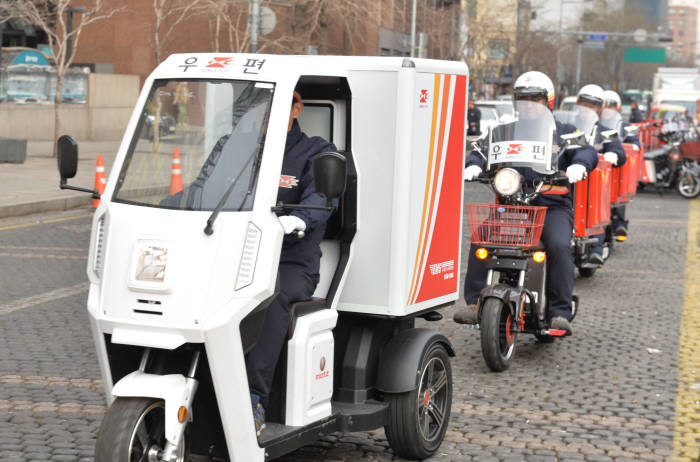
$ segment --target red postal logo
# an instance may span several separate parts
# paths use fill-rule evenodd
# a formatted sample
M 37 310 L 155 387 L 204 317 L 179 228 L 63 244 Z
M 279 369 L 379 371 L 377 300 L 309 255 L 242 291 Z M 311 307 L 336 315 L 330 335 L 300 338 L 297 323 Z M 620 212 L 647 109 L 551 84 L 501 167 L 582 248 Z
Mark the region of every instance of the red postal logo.
M 209 61 L 206 67 L 209 68 L 224 68 L 232 63 L 233 59 L 234 58 L 226 57 L 214 57 L 213 59 Z
M 428 90 L 426 89 L 422 89 L 420 95 L 420 97 L 419 102 L 422 104 L 426 104 L 428 101 Z
M 521 151 L 522 145 L 521 144 L 509 144 L 507 154 L 520 154 L 520 149 Z
M 298 185 L 298 180 L 295 176 L 285 175 L 280 175 L 279 187 L 283 188 L 287 188 L 290 189 Z

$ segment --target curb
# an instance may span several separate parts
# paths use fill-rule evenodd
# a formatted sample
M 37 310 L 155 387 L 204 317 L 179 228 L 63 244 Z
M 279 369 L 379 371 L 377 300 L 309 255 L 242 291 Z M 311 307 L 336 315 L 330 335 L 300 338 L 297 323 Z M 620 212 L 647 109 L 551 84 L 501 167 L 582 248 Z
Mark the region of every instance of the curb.
M 15 204 L 4 206 L 0 206 L 0 219 L 47 212 L 62 211 L 78 208 L 91 205 L 92 199 L 92 195 L 87 195 L 74 196 L 65 198 L 51 199 L 25 203 Z

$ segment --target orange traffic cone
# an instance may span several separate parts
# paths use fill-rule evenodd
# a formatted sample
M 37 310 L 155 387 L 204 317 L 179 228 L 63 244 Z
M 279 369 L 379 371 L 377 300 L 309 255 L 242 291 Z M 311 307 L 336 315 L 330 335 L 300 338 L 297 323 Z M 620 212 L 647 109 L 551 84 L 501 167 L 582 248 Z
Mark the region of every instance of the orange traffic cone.
M 101 155 L 98 155 L 96 163 L 96 167 L 95 184 L 94 189 L 101 195 L 105 192 L 106 179 L 105 170 L 103 158 Z M 100 199 L 93 199 L 93 209 L 96 209 L 100 203 Z
M 179 149 L 175 148 L 173 152 L 172 168 L 171 173 L 171 180 L 169 194 L 173 195 L 183 190 L 182 176 L 180 158 Z

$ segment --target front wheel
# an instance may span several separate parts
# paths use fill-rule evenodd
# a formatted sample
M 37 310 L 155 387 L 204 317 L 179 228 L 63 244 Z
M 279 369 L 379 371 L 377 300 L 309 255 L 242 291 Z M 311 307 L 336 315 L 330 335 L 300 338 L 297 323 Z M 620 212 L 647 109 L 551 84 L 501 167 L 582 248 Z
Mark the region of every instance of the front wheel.
M 148 462 L 154 460 L 160 460 L 159 452 L 163 450 L 166 442 L 165 435 L 165 409 L 163 400 L 151 398 L 117 398 L 107 411 L 97 436 L 95 455 L 96 462 Z M 186 462 L 189 458 L 187 451 L 187 439 L 186 436 L 176 452 L 176 462 Z
M 681 196 L 687 199 L 692 199 L 700 195 L 700 178 L 697 176 L 689 172 L 685 172 L 679 179 L 677 188 Z
M 423 354 L 420 364 L 420 380 L 416 389 L 405 393 L 387 395 L 389 406 L 389 416 L 385 431 L 388 440 L 393 450 L 401 457 L 411 459 L 427 459 L 435 453 L 442 443 L 449 421 L 452 397 L 452 373 L 448 354 L 444 346 L 434 342 Z
M 480 325 L 482 354 L 487 365 L 492 371 L 499 372 L 506 370 L 510 365 L 514 356 L 516 347 L 517 334 L 514 330 L 514 322 L 510 310 L 500 299 L 494 298 L 488 298 L 484 303 L 481 314 L 481 321 Z

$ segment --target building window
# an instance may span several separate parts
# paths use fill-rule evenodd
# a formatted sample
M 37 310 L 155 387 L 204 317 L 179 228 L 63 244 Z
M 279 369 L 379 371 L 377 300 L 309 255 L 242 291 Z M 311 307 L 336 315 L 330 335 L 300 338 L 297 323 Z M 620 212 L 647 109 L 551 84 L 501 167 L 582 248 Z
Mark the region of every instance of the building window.
M 684 20 L 680 20 L 679 22 L 679 26 L 681 27 L 685 26 L 685 22 Z
M 679 15 L 683 16 L 684 14 L 685 16 L 685 11 L 684 9 L 680 9 L 679 11 Z
M 670 9 L 669 10 L 669 15 L 673 15 L 675 14 L 675 10 L 672 8 Z
M 682 30 L 681 30 L 678 32 L 678 36 L 681 37 L 685 36 L 684 35 L 684 31 Z
M 668 22 L 669 26 L 669 28 L 672 28 L 674 24 L 673 20 L 669 20 Z
M 508 39 L 493 39 L 489 41 L 489 59 L 506 59 L 508 56 Z

